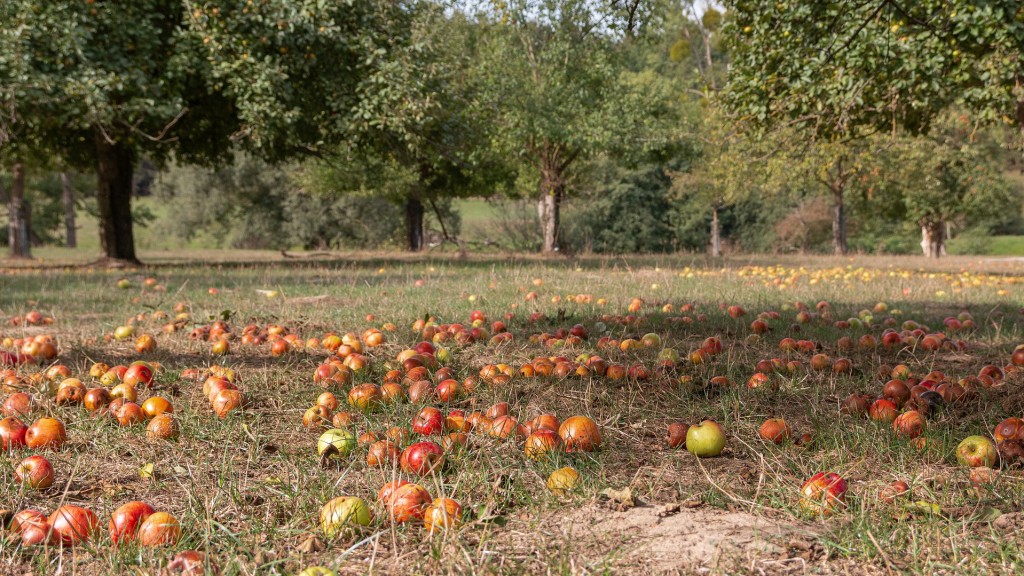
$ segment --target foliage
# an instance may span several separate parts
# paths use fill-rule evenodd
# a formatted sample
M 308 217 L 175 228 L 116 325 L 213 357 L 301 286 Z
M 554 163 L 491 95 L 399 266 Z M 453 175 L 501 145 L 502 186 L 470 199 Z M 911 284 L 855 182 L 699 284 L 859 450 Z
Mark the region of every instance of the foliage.
M 624 174 L 612 173 L 593 191 L 573 202 L 573 210 L 567 210 L 566 225 L 566 243 L 575 250 L 617 254 L 660 252 L 669 252 L 677 248 L 672 228 L 673 207 L 666 195 L 671 186 L 671 180 L 664 169 L 656 166 L 646 166 Z
M 67 0 L 40 3 L 27 0 L 9 0 L 0 9 L 0 96 L 17 119 L 9 125 L 10 144 L 20 153 L 55 153 L 82 167 L 93 168 L 93 131 L 147 151 L 153 158 L 161 158 L 176 150 L 189 159 L 217 159 L 227 147 L 232 111 L 226 99 L 203 84 L 204 60 L 194 58 L 196 46 L 182 34 L 183 4 L 180 0 L 144 0 L 128 3 L 90 3 Z M 173 128 L 174 138 L 165 138 Z
M 914 227 L 950 222 L 962 229 L 989 230 L 1010 226 L 1020 221 L 1021 191 L 1005 178 L 1001 151 L 991 132 L 974 130 L 970 117 L 964 114 L 950 113 L 938 117 L 930 137 L 915 137 L 905 136 L 886 140 L 889 145 L 871 175 L 865 175 L 865 199 L 876 212 L 896 218 Z
M 673 97 L 661 83 L 644 82 L 644 76 L 630 74 L 624 65 L 625 52 L 635 29 L 632 17 L 617 10 L 606 10 L 581 0 L 512 0 L 478 14 L 474 77 L 479 86 L 481 115 L 496 126 L 492 141 L 494 150 L 527 166 L 526 173 L 537 176 L 531 182 L 520 178 L 522 195 L 539 197 L 544 251 L 558 250 L 558 213 L 561 199 L 574 185 L 580 162 L 599 153 L 639 155 L 664 146 L 664 138 L 650 136 L 669 127 L 658 120 L 669 110 Z
M 167 232 L 188 241 L 199 234 L 208 234 L 218 246 L 262 248 L 286 248 L 290 244 L 284 233 L 285 212 L 280 205 L 290 192 L 291 182 L 284 170 L 269 169 L 267 165 L 253 158 L 242 156 L 232 163 L 214 170 L 191 167 L 176 167 L 160 177 L 155 187 L 156 195 L 168 203 L 170 216 L 160 223 Z
M 275 167 L 249 155 L 238 155 L 233 163 L 214 170 L 192 167 L 175 167 L 163 175 L 155 186 L 157 196 L 168 205 L 170 216 L 158 224 L 166 233 L 187 241 L 201 236 L 208 237 L 219 247 L 274 249 L 297 247 L 308 249 L 385 248 L 401 245 L 402 212 L 399 206 L 382 196 L 359 193 L 341 194 L 305 188 L 307 170 L 298 170 L 293 167 Z M 448 228 L 457 232 L 459 224 L 458 216 L 452 210 L 450 201 L 440 201 L 437 206 Z
M 867 1 L 725 0 L 729 16 L 724 29 L 732 61 L 727 98 L 728 107 L 742 119 L 758 127 L 794 121 L 817 135 L 850 134 L 862 126 L 891 131 L 897 125 L 913 133 L 926 133 L 933 119 L 951 104 L 960 104 L 975 112 L 980 121 L 1001 121 L 1022 125 L 1019 85 L 1024 69 L 1024 13 L 1018 0 L 995 0 L 981 3 L 970 0 L 921 0 L 914 2 Z
M 188 0 L 187 33 L 209 65 L 212 85 L 231 101 L 240 120 L 244 144 L 273 160 L 287 159 L 298 153 L 323 153 L 336 144 L 382 129 L 406 137 L 407 126 L 420 120 L 426 112 L 420 99 L 408 97 L 417 91 L 426 75 L 414 65 L 423 46 L 410 40 L 411 23 L 416 7 L 415 2 L 366 0 L 327 2 L 320 0 L 268 0 L 260 2 L 240 2 L 233 0 L 198 2 Z

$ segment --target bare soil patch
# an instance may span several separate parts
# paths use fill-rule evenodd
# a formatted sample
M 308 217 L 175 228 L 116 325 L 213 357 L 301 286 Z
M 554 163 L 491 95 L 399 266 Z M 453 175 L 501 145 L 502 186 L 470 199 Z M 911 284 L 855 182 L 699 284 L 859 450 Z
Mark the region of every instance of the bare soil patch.
M 758 564 L 765 571 L 776 571 L 769 567 L 803 566 L 823 555 L 815 543 L 818 535 L 815 527 L 742 511 L 728 511 L 705 506 L 690 508 L 685 505 L 642 505 L 622 511 L 610 510 L 603 504 L 595 503 L 577 510 L 572 510 L 558 518 L 557 522 L 565 537 L 578 544 L 578 550 L 590 550 L 596 555 L 606 556 L 616 571 L 657 574 L 730 572 L 744 566 L 756 573 Z

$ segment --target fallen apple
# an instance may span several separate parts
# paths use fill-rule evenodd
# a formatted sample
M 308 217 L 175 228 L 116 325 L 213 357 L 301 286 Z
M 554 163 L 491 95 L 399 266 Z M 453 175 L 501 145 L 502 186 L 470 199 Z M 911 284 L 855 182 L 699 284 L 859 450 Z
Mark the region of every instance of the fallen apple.
M 687 432 L 685 444 L 688 451 L 699 457 L 715 457 L 721 454 L 726 444 L 726 434 L 724 428 L 714 421 L 706 420 L 696 425 L 690 426 Z
M 799 505 L 804 512 L 813 515 L 829 515 L 843 509 L 848 488 L 847 482 L 840 476 L 831 472 L 826 473 L 818 472 L 803 484 L 800 490 L 801 495 Z
M 957 460 L 961 465 L 973 468 L 983 467 L 990 468 L 994 468 L 999 459 L 997 448 L 995 443 L 987 437 L 978 435 L 974 435 L 966 438 L 959 443 L 955 452 Z
M 330 458 L 334 457 L 343 458 L 347 457 L 357 446 L 357 440 L 354 434 L 347 430 L 334 428 L 326 431 L 318 438 L 317 448 L 318 454 L 322 457 Z
M 137 537 L 139 528 L 147 518 L 155 512 L 151 506 L 141 501 L 131 501 L 117 508 L 112 515 L 109 524 L 108 530 L 114 544 L 134 541 Z
M 339 534 L 345 533 L 353 527 L 366 527 L 373 521 L 373 514 L 366 502 L 360 498 L 349 496 L 340 496 L 328 501 L 322 508 L 320 512 L 321 527 L 328 538 L 332 538 Z
M 28 488 L 39 490 L 45 489 L 53 484 L 55 477 L 55 472 L 50 462 L 44 457 L 40 455 L 34 455 L 26 458 L 19 463 L 14 472 L 14 478 L 16 482 Z

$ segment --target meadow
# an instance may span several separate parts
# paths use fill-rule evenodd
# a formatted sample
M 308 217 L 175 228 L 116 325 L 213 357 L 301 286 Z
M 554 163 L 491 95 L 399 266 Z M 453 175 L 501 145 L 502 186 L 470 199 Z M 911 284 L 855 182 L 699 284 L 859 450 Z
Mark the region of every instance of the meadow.
M 550 259 L 516 254 L 409 256 L 375 253 L 318 255 L 216 251 L 141 252 L 147 268 L 97 270 L 54 248 L 39 264 L 6 266 L 0 273 L 0 338 L 12 355 L 30 339 L 56 343 L 56 357 L 9 367 L 2 394 L 32 393 L 31 407 L 17 417 L 26 424 L 47 416 L 64 422 L 68 439 L 57 449 L 12 448 L 0 470 L 0 505 L 6 522 L 23 509 L 49 514 L 67 503 L 95 511 L 99 528 L 71 546 L 26 546 L 17 530 L 0 538 L 0 572 L 12 574 L 183 574 L 170 559 L 187 550 L 206 554 L 195 574 L 298 574 L 317 566 L 342 574 L 836 573 L 990 574 L 1020 571 L 1024 455 L 1002 450 L 1001 461 L 979 470 L 957 461 L 957 446 L 970 435 L 992 437 L 1007 418 L 1024 416 L 1023 377 L 1010 358 L 1024 338 L 1024 263 L 1011 259 L 848 258 L 756 256 L 718 260 L 687 256 Z M 140 360 L 155 368 L 153 382 L 132 387 L 139 405 L 154 396 L 168 400 L 180 431 L 175 440 L 149 437 L 146 420 L 122 426 L 102 407 L 92 412 L 59 389 L 65 379 L 78 378 L 84 390 L 120 384 L 94 365 L 127 366 Z M 115 508 L 137 500 L 176 517 L 181 533 L 160 547 L 113 541 L 106 527 Z M 462 509 L 430 532 L 421 521 L 398 522 L 377 494 L 386 483 L 400 479 L 420 484 L 432 498 L 449 497 Z M 700 458 L 682 446 L 670 447 L 670 424 L 720 423 L 728 437 L 722 453 Z M 591 418 L 601 435 L 593 450 L 562 434 L 541 445 L 525 440 L 543 427 L 539 415 Z M 890 421 L 863 413 L 896 378 L 914 395 L 894 403 L 923 417 L 921 430 L 895 429 Z M 338 496 L 360 497 L 373 513 L 365 524 L 354 516 L 326 530 L 319 517 L 325 504 Z M 396 454 L 422 440 L 442 446 L 443 462 L 422 474 L 402 469 Z M 37 491 L 14 480 L 19 461 L 42 454 L 56 470 L 53 485 Z M 203 388 L 219 376 L 234 382 L 245 401 L 218 416 Z M 840 498 L 801 495 L 804 483 L 818 472 L 835 472 L 849 487 Z M 446 422 L 441 433 L 414 433 L 424 407 L 436 407 Z M 352 433 L 341 447 L 318 455 L 318 437 L 335 426 Z M 345 378 L 313 382 L 319 367 L 351 354 Z M 367 450 L 388 435 L 394 450 L 379 467 L 367 463 Z M 549 476 L 568 466 L 579 473 L 575 486 L 549 490 Z M 350 391 L 361 383 L 378 387 L 369 404 L 349 403 Z M 327 390 L 338 399 L 320 418 L 303 418 Z M 784 419 L 785 432 L 765 438 L 761 426 L 769 419 Z M 227 341 L 227 353 L 215 354 L 210 333 Z M 137 338 L 151 334 L 156 346 L 137 351 Z M 395 399 L 379 395 L 385 383 L 398 384 Z M 329 350 L 331 333 L 353 345 Z M 405 352 L 423 342 L 411 365 Z

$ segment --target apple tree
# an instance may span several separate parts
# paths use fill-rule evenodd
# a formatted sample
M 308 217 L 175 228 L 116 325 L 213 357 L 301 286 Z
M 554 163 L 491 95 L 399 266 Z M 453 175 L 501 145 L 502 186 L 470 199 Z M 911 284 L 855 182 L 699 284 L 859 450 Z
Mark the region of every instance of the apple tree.
M 172 158 L 181 163 L 210 164 L 226 158 L 233 147 L 244 147 L 274 161 L 315 154 L 363 129 L 390 122 L 397 123 L 419 112 L 402 106 L 403 90 L 392 88 L 393 50 L 405 40 L 410 7 L 405 2 L 294 0 L 139 0 L 131 2 L 108 2 L 8 0 L 0 5 L 0 104 L 7 147 L 59 157 L 74 167 L 93 169 L 97 176 L 97 200 L 103 256 L 113 261 L 137 262 L 133 236 L 131 198 L 135 163 L 143 154 L 159 163 Z
M 420 251 L 425 246 L 425 218 L 429 213 L 435 216 L 445 240 L 456 241 L 450 214 L 445 212 L 451 198 L 470 195 L 489 196 L 506 185 L 510 177 L 508 166 L 488 145 L 494 130 L 480 113 L 477 91 L 469 79 L 469 46 L 475 25 L 460 12 L 445 13 L 438 4 L 419 6 L 411 23 L 407 49 L 398 54 L 389 85 L 403 96 L 403 106 L 417 111 L 398 121 L 382 122 L 354 132 L 354 136 L 305 166 L 305 185 L 322 193 L 376 196 L 400 205 L 404 212 L 406 250 Z
M 992 225 L 1007 224 L 1020 216 L 1021 193 L 1005 178 L 1001 140 L 986 131 L 976 131 L 971 117 L 962 113 L 946 113 L 935 118 L 931 137 L 901 136 L 886 140 L 887 146 L 884 154 L 879 155 L 875 167 L 863 180 L 875 212 L 893 216 L 921 230 L 923 252 L 926 257 L 936 258 L 945 254 L 948 226 L 954 224 L 962 228 L 980 228 L 987 232 Z
M 550 253 L 560 250 L 560 208 L 581 160 L 599 153 L 639 150 L 647 145 L 646 137 L 657 123 L 658 111 L 665 103 L 642 89 L 643 84 L 632 82 L 622 67 L 623 46 L 644 28 L 635 20 L 638 13 L 616 9 L 619 3 L 611 3 L 612 10 L 581 0 L 509 0 L 476 14 L 478 23 L 475 47 L 475 78 L 480 90 L 480 103 L 485 120 L 494 124 L 493 148 L 523 164 L 519 180 L 530 180 L 535 189 L 543 252 Z
M 912 133 L 924 133 L 938 114 L 954 103 L 973 112 L 980 122 L 1006 122 L 1024 130 L 1024 5 L 1018 0 L 918 0 L 913 2 L 888 0 L 803 2 L 796 0 L 724 0 L 729 15 L 724 28 L 732 61 L 726 103 L 740 120 L 762 128 L 782 123 L 800 126 L 816 136 L 854 136 L 859 128 L 889 132 L 902 128 Z
M 134 164 L 142 153 L 160 160 L 175 152 L 191 158 L 211 159 L 227 148 L 234 124 L 230 104 L 203 81 L 203 63 L 193 58 L 197 47 L 181 34 L 185 8 L 179 0 L 144 0 L 128 3 L 11 0 L 0 6 L 0 100 L 8 110 L 7 143 L 13 153 L 57 157 L 72 166 L 95 171 L 98 180 L 96 197 L 103 255 L 112 261 L 136 262 L 131 209 Z

